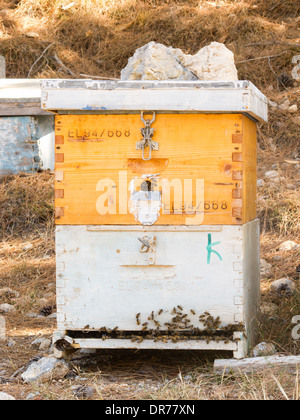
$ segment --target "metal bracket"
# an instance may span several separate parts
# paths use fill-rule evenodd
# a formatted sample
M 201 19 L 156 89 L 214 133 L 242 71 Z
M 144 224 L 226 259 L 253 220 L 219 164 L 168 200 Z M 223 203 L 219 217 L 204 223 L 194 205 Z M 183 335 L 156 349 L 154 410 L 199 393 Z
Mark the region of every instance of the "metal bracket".
M 142 253 L 148 253 L 148 264 L 150 265 L 154 265 L 156 260 L 156 236 L 150 237 L 146 236 L 144 237 L 138 237 L 138 239 L 142 244 L 140 251 Z
M 151 159 L 152 150 L 159 150 L 159 143 L 152 140 L 152 136 L 153 136 L 155 130 L 151 127 L 151 124 L 155 121 L 156 117 L 156 115 L 154 111 L 153 114 L 151 121 L 149 118 L 145 120 L 144 116 L 144 112 L 142 110 L 141 114 L 141 118 L 142 122 L 146 125 L 141 130 L 142 136 L 143 134 L 143 139 L 140 141 L 136 143 L 136 149 L 138 150 L 142 150 L 142 157 L 144 161 L 147 161 Z M 148 147 L 150 148 L 148 158 L 145 158 L 145 148 Z

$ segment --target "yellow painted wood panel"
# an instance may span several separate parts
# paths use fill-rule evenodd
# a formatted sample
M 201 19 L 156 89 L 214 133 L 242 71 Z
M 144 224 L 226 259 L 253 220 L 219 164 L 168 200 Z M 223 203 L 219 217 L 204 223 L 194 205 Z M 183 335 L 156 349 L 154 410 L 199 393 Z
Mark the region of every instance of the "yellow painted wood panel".
M 198 224 L 197 214 L 190 213 L 204 207 L 203 224 L 242 224 L 246 218 L 252 217 L 253 205 L 249 216 L 244 201 L 253 198 L 243 193 L 243 185 L 247 185 L 247 173 L 243 172 L 244 157 L 252 157 L 253 151 L 248 154 L 244 148 L 243 137 L 245 129 L 247 137 L 247 147 L 251 147 L 253 129 L 247 118 L 237 114 L 157 114 L 156 119 L 152 126 L 154 130 L 153 140 L 159 143 L 159 150 L 153 151 L 151 161 L 142 161 L 142 151 L 136 149 L 136 143 L 143 139 L 140 130 L 144 126 L 138 113 L 128 115 L 56 115 L 56 216 L 56 224 L 137 224 L 135 217 L 128 210 L 128 203 L 132 197 L 130 187 L 134 178 L 139 185 L 142 177 L 155 184 L 153 190 L 160 190 L 166 181 L 179 187 L 176 194 L 171 190 L 169 197 L 163 199 L 163 206 L 156 224 Z M 197 194 L 196 180 L 204 180 L 204 197 L 200 200 L 201 194 Z M 192 193 L 185 196 L 188 185 L 192 185 Z M 103 211 L 99 212 L 101 202 L 108 212 Z M 148 156 L 149 149 L 145 149 L 145 155 Z M 108 185 L 108 190 L 102 187 Z
M 257 201 L 257 134 L 257 130 L 256 123 L 248 118 L 244 116 L 243 119 L 243 165 L 244 169 L 243 174 L 243 218 L 244 224 L 256 218 L 257 213 L 256 207 Z

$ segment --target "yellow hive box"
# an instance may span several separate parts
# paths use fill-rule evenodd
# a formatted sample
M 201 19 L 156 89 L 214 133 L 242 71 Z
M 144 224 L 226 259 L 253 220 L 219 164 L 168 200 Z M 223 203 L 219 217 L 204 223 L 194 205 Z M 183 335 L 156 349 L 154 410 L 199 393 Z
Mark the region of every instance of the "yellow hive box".
M 186 82 L 178 84 L 117 83 L 109 90 L 107 83 L 95 85 L 90 82 L 48 82 L 44 88 L 43 108 L 56 110 L 55 133 L 56 184 L 55 191 L 56 223 L 60 225 L 165 225 L 240 225 L 256 219 L 256 121 L 266 119 L 266 99 L 248 82 L 226 84 Z
M 159 142 L 159 150 L 153 152 L 150 160 L 143 160 L 141 150 L 136 150 L 136 144 L 140 137 L 141 119 L 139 115 L 72 115 L 56 116 L 56 194 L 56 224 L 136 224 L 135 218 L 126 204 L 130 198 L 130 184 L 132 180 L 146 178 L 155 182 L 154 190 L 162 190 L 162 185 L 157 185 L 161 179 L 170 184 L 170 195 L 165 198 L 156 224 L 186 224 L 187 216 L 190 224 L 204 206 L 204 224 L 242 224 L 254 219 L 256 215 L 256 124 L 245 116 L 237 114 L 159 114 L 153 126 L 155 133 L 152 140 Z M 187 180 L 194 180 L 192 195 L 185 200 L 184 186 Z M 204 196 L 197 197 L 196 180 L 204 180 Z M 172 192 L 177 185 L 182 185 L 177 194 Z M 125 205 L 120 202 L 126 193 Z M 103 210 L 98 208 L 99 203 L 103 204 Z M 111 180 L 112 184 L 108 182 L 106 187 L 105 180 Z

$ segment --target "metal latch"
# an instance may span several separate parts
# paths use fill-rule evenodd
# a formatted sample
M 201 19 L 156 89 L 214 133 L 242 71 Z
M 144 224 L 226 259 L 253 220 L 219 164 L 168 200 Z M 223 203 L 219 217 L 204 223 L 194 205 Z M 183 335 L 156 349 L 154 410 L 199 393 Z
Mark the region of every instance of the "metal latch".
M 138 239 L 142 244 L 140 251 L 142 253 L 147 253 L 148 255 L 148 264 L 151 265 L 155 264 L 156 256 L 156 236 L 151 237 L 145 236 L 143 237 L 138 237 Z
M 154 111 L 153 114 L 151 121 L 149 118 L 145 120 L 144 116 L 144 112 L 142 110 L 141 114 L 141 118 L 142 122 L 146 125 L 141 130 L 142 136 L 143 134 L 143 139 L 140 141 L 136 143 L 136 149 L 138 150 L 142 150 L 142 157 L 144 161 L 147 161 L 151 159 L 152 150 L 159 150 L 159 146 L 158 142 L 153 141 L 152 138 L 153 135 L 155 130 L 151 127 L 152 123 L 156 120 L 156 115 Z M 150 148 L 148 158 L 145 158 L 145 150 L 146 146 Z

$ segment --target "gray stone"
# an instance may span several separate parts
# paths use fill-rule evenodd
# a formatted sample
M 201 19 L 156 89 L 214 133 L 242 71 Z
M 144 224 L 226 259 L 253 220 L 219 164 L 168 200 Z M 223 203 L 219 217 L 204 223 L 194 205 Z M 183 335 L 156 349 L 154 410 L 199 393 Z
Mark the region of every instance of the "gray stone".
M 6 76 L 6 63 L 5 58 L 6 57 L 0 56 L 0 78 L 5 78 Z
M 24 245 L 22 249 L 25 251 L 33 248 L 33 244 L 29 243 L 28 243 Z
M 27 313 L 26 316 L 28 318 L 41 318 L 43 317 L 37 314 L 38 313 L 31 312 L 29 313 Z
M 298 110 L 298 108 L 296 104 L 289 107 L 289 112 L 292 113 L 296 113 Z
M 265 185 L 265 181 L 262 179 L 258 179 L 257 182 L 257 187 L 263 187 Z
M 213 42 L 211 44 L 204 47 L 195 55 L 185 55 L 180 59 L 185 67 L 193 72 L 200 80 L 233 81 L 237 81 L 238 77 L 237 70 L 234 61 L 234 55 L 223 43 Z
M 272 269 L 272 265 L 265 260 L 266 259 L 261 259 L 260 262 L 260 273 L 261 277 L 269 277 L 271 275 Z
M 287 111 L 289 109 L 290 105 L 290 102 L 287 98 L 285 101 L 281 103 L 278 107 L 279 110 L 282 110 Z
M 81 398 L 87 398 L 91 397 L 94 393 L 95 391 L 93 387 L 89 386 L 84 386 L 84 385 L 82 386 L 77 386 L 73 388 L 73 392 L 76 397 Z
M 278 294 L 286 295 L 288 296 L 293 294 L 296 290 L 296 286 L 295 284 L 291 279 L 287 278 L 281 278 L 271 283 L 271 292 Z
M 271 343 L 261 342 L 263 343 L 260 343 L 252 350 L 251 355 L 253 357 L 258 357 L 274 355 L 276 352 L 277 354 L 276 347 Z
M 49 347 L 50 349 L 52 343 L 50 339 L 44 338 L 38 338 L 32 342 L 31 345 L 32 347 L 40 350 L 43 351 L 49 350 Z
M 268 171 L 264 174 L 265 178 L 266 178 L 271 181 L 274 182 L 279 182 L 280 180 L 279 174 L 278 171 L 274 170 L 269 170 L 271 171 Z
M 31 347 L 38 349 L 43 339 L 42 338 L 38 338 L 36 339 L 31 343 Z
M 300 249 L 300 245 L 293 241 L 286 241 L 281 244 L 280 243 L 279 250 L 282 251 L 290 251 Z
M 26 400 L 33 400 L 41 394 L 38 392 L 36 393 L 32 393 L 28 394 L 28 397 L 27 395 Z
M 13 347 L 17 344 L 16 343 L 14 340 L 10 339 L 8 341 L 8 345 L 7 343 L 8 347 Z
M 268 101 L 268 102 L 270 106 L 270 107 L 275 108 L 279 107 L 277 106 L 279 105 L 275 102 L 271 100 Z
M 0 393 L 0 400 L 15 400 L 15 398 L 8 394 L 1 392 Z
M 234 54 L 223 44 L 214 42 L 203 48 L 196 55 L 186 55 L 179 49 L 175 49 L 171 47 L 167 47 L 162 44 L 151 42 L 136 50 L 135 54 L 129 60 L 127 65 L 121 72 L 121 80 L 205 80 L 234 81 L 238 80 L 237 71 L 234 62 Z
M 15 307 L 12 305 L 5 303 L 0 305 L 0 313 L 11 313 L 16 311 Z
M 14 299 L 19 297 L 19 293 L 18 292 L 11 289 L 7 287 L 0 289 L 0 298 Z
M 52 342 L 50 339 L 45 339 L 47 338 L 43 339 L 41 343 L 40 342 L 39 350 L 42 351 L 46 351 L 50 349 Z
M 67 363 L 63 360 L 59 360 L 52 356 L 48 356 L 50 357 L 45 357 L 41 359 L 36 362 L 34 362 L 28 367 L 26 371 L 21 374 L 22 379 L 26 383 L 30 383 L 34 382 L 38 380 L 42 382 L 46 382 L 52 379 L 57 380 L 63 378 L 69 372 L 69 367 Z
M 274 316 L 278 310 L 278 306 L 275 304 L 271 302 L 263 302 L 260 308 L 260 312 L 264 315 L 269 315 L 269 316 L 273 315 Z

